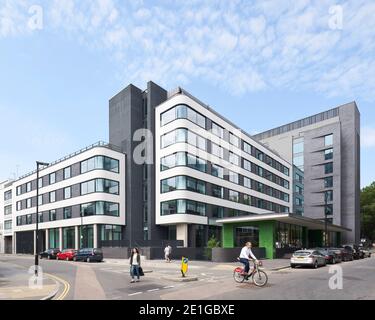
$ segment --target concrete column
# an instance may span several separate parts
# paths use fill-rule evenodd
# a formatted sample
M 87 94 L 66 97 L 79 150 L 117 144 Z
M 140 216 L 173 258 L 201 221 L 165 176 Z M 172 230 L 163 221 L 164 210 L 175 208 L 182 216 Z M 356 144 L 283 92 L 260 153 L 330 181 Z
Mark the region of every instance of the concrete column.
M 49 249 L 49 229 L 45 229 L 45 244 L 46 250 Z
M 98 226 L 99 225 L 95 224 L 93 226 L 93 244 L 94 248 L 97 248 L 98 246 Z
M 176 227 L 176 239 L 178 240 L 182 240 L 183 242 L 183 247 L 188 247 L 188 224 L 177 224 Z
M 61 226 L 59 229 L 59 248 L 62 252 L 63 248 L 63 231 Z
M 38 254 L 36 252 L 36 240 L 35 242 L 36 236 L 36 230 L 34 230 L 33 233 L 33 237 L 34 247 L 34 251 L 33 249 L 34 255 Z
M 77 226 L 75 226 L 75 249 L 78 250 L 80 245 L 79 239 L 80 241 L 79 232 L 79 227 Z
M 13 237 L 13 246 L 12 250 L 13 248 L 12 252 L 13 254 L 17 254 L 17 245 L 16 247 L 17 241 L 16 243 L 17 239 L 17 234 L 18 233 L 14 232 Z

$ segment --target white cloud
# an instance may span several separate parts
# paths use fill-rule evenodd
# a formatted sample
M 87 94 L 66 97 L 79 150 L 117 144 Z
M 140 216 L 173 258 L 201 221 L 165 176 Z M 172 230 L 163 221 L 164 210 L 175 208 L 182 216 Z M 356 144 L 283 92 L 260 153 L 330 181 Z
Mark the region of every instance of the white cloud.
M 375 128 L 369 127 L 365 127 L 361 129 L 361 146 L 365 148 L 374 148 L 375 146 Z
M 274 0 L 262 0 L 254 3 L 246 0 L 183 1 L 162 0 L 145 5 L 145 1 L 93 0 L 43 1 L 46 23 L 57 34 L 66 32 L 82 40 L 85 45 L 106 48 L 122 70 L 123 82 L 132 82 L 144 86 L 143 82 L 151 79 L 169 86 L 177 85 L 176 81 L 188 82 L 197 79 L 214 83 L 236 94 L 273 88 L 281 90 L 310 90 L 329 96 L 341 96 L 345 98 L 359 98 L 375 101 L 375 14 L 375 2 L 362 0 L 343 3 L 343 30 L 331 30 L 328 25 L 330 5 L 337 5 L 335 0 L 307 1 L 284 0 L 275 5 Z M 12 4 L 17 1 L 6 0 L 5 5 L 0 10 L 0 37 L 14 36 L 22 32 L 19 21 L 25 17 L 25 0 L 20 2 L 23 6 Z

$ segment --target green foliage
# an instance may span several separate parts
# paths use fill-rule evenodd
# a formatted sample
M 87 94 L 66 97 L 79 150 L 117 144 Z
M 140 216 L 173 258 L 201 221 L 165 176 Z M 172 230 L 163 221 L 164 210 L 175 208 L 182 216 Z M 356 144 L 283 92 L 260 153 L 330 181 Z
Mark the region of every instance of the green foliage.
M 360 198 L 361 205 L 361 209 L 362 219 L 361 223 L 362 237 L 367 238 L 371 240 L 375 240 L 375 181 L 370 186 L 366 187 L 361 190 L 361 200 Z
M 214 237 L 216 236 L 213 236 L 208 240 L 207 245 L 205 249 L 205 255 L 210 261 L 212 258 L 212 249 L 215 248 L 220 247 L 220 241 L 219 241 Z

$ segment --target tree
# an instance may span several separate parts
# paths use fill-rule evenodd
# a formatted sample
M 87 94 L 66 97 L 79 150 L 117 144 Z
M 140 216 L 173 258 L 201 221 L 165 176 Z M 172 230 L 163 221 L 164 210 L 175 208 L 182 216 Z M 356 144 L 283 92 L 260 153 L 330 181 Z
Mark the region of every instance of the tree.
M 212 249 L 218 247 L 220 247 L 220 242 L 214 237 L 216 236 L 212 236 L 208 241 L 207 243 L 207 247 L 205 249 L 205 255 L 210 261 L 212 258 Z
M 362 219 L 361 224 L 362 236 L 369 239 L 373 241 L 375 240 L 375 181 L 370 186 L 366 187 L 361 190 L 361 199 L 360 197 Z

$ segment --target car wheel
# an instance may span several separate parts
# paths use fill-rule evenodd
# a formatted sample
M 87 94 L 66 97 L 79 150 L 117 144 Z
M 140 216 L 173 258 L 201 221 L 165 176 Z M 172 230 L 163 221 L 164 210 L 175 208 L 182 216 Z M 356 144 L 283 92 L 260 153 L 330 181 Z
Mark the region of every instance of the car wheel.
M 86 260 L 86 262 L 90 263 L 91 261 L 92 260 L 88 257 Z
M 296 265 L 292 264 L 290 265 L 292 269 L 295 269 L 296 267 Z
M 315 261 L 314 266 L 312 266 L 316 269 L 317 269 L 319 265 L 318 266 L 318 261 Z

